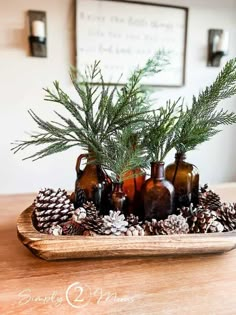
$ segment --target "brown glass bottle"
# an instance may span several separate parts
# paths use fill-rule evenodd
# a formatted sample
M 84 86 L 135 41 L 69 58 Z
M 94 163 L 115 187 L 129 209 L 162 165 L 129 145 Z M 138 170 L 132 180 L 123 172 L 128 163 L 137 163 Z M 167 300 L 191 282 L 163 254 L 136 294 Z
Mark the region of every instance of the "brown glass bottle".
M 128 171 L 125 175 L 124 177 L 128 178 L 124 180 L 123 189 L 124 193 L 127 195 L 128 201 L 128 211 L 130 215 L 132 213 L 138 216 L 140 216 L 142 211 L 142 206 L 141 189 L 145 181 L 146 176 L 139 167 L 138 169 Z
M 174 199 L 174 187 L 170 182 L 165 179 L 164 174 L 164 162 L 151 162 L 151 178 L 145 181 L 143 186 L 142 191 L 144 210 L 144 217 L 149 220 L 153 218 L 158 220 L 167 218 L 171 214 L 173 213 L 174 203 L 173 205 Z
M 167 166 L 165 170 L 165 176 L 173 185 L 175 189 L 175 207 L 178 208 L 182 206 L 189 206 L 192 202 L 195 206 L 198 202 L 199 180 L 199 172 L 196 166 L 185 161 L 186 155 L 182 153 L 176 153 L 175 158 L 175 162 Z
M 91 162 L 94 161 L 94 157 L 91 152 L 87 154 L 82 154 L 78 157 L 76 165 L 77 179 L 75 185 L 75 204 L 76 202 L 77 190 L 82 189 L 84 190 L 86 197 L 87 201 L 93 201 L 99 211 L 103 214 L 108 213 L 111 203 L 112 181 L 105 172 L 100 165 Z M 85 157 L 88 161 L 83 171 L 80 169 L 81 161 Z
M 118 210 L 125 214 L 126 216 L 128 213 L 128 199 L 123 189 L 123 183 L 117 182 L 119 183 L 114 183 L 114 188 L 112 192 L 112 198 L 111 196 L 112 203 L 112 207 L 114 210 Z

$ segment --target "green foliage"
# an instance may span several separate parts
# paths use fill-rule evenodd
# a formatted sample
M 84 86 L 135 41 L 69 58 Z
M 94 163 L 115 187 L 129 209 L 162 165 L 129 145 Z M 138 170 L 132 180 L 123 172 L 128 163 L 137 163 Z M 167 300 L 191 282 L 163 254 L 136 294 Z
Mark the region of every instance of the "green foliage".
M 105 169 L 109 170 L 113 173 L 114 181 L 121 182 L 125 180 L 134 176 L 134 174 L 129 174 L 126 172 L 139 168 L 145 168 L 147 165 L 147 161 L 144 148 L 141 147 L 140 140 L 137 133 L 134 134 L 132 127 L 126 127 L 125 129 L 118 131 L 109 139 L 103 142 L 102 149 L 97 156 L 97 162 L 102 165 Z
M 96 153 L 101 150 L 101 143 L 110 137 L 118 131 L 128 126 L 140 127 L 145 120 L 149 107 L 147 93 L 142 89 L 141 82 L 142 78 L 153 73 L 159 72 L 166 63 L 165 54 L 161 50 L 153 58 L 148 60 L 144 67 L 140 69 L 138 68 L 132 73 L 127 83 L 120 92 L 117 86 L 111 88 L 104 83 L 102 74 L 100 68 L 99 62 L 95 61 L 94 65 L 87 67 L 84 78 L 82 75 L 82 81 L 78 80 L 78 73 L 74 70 L 71 71 L 71 80 L 79 96 L 79 104 L 75 102 L 62 90 L 58 81 L 54 81 L 54 90 L 46 88 L 46 100 L 63 106 L 71 116 L 66 118 L 56 110 L 55 113 L 59 121 L 46 121 L 37 116 L 31 109 L 29 113 L 37 125 L 40 131 L 35 134 L 30 134 L 30 140 L 15 141 L 13 149 L 14 153 L 33 145 L 37 147 L 43 145 L 44 148 L 31 155 L 26 158 L 36 160 L 52 154 L 66 150 L 74 146 L 78 145 L 86 150 L 89 148 Z
M 217 111 L 217 106 L 219 102 L 236 94 L 236 58 L 228 61 L 211 86 L 205 88 L 205 90 L 200 93 L 198 97 L 194 97 L 191 109 L 187 107 L 184 112 L 183 109 L 176 127 L 176 145 L 175 145 L 177 152 L 182 153 L 192 150 L 199 144 L 208 140 L 220 131 L 218 128 L 221 125 L 227 125 L 236 123 L 236 114 L 222 109 Z
M 36 160 L 55 153 L 61 152 L 75 146 L 79 146 L 86 150 L 90 149 L 94 154 L 96 163 L 101 163 L 104 167 L 115 172 L 116 180 L 123 181 L 128 170 L 146 166 L 148 156 L 152 161 L 163 161 L 170 150 L 176 147 L 177 153 L 184 153 L 195 148 L 199 144 L 210 139 L 214 135 L 220 131 L 218 126 L 236 123 L 236 114 L 222 109 L 216 109 L 219 102 L 236 94 L 236 58 L 228 61 L 211 86 L 207 87 L 197 97 L 193 97 L 192 107 L 179 105 L 180 100 L 167 102 L 166 106 L 151 112 L 149 94 L 142 85 L 142 79 L 149 75 L 157 73 L 168 63 L 166 55 L 163 51 L 159 51 L 155 56 L 147 61 L 143 68 L 138 68 L 132 73 L 126 85 L 119 89 L 117 85 L 112 87 L 105 85 L 98 61 L 87 68 L 84 76 L 78 74 L 76 70 L 71 70 L 71 79 L 79 97 L 79 103 L 74 102 L 67 93 L 62 90 L 58 81 L 54 81 L 54 89 L 46 88 L 46 100 L 62 106 L 70 116 L 65 118 L 58 110 L 54 112 L 59 121 L 45 121 L 30 109 L 29 113 L 39 129 L 38 133 L 31 133 L 29 140 L 16 141 L 12 149 L 15 153 L 31 146 L 42 147 L 34 153 L 26 158 Z M 136 139 L 135 150 L 134 149 L 134 134 Z
M 170 150 L 174 148 L 176 139 L 175 138 L 176 124 L 178 119 L 179 113 L 182 107 L 178 105 L 180 99 L 172 103 L 168 101 L 165 108 L 163 107 L 159 108 L 158 110 L 153 112 L 153 116 L 150 120 L 145 129 L 144 143 L 147 148 L 149 156 L 151 160 L 156 162 L 163 161 L 166 156 Z

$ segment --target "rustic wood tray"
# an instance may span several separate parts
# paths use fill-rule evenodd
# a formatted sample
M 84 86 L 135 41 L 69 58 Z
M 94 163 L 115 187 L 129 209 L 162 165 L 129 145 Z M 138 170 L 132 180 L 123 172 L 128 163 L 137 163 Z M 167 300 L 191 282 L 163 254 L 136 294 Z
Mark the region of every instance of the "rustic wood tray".
M 84 258 L 107 257 L 155 256 L 168 255 L 185 255 L 213 253 L 221 253 L 236 249 L 236 232 L 230 232 L 202 234 L 170 235 L 134 237 L 120 236 L 100 236 L 96 237 L 88 236 L 56 236 L 39 233 L 33 226 L 32 219 L 33 207 L 31 206 L 22 212 L 17 221 L 17 231 L 20 241 L 35 255 L 46 260 L 73 259 Z

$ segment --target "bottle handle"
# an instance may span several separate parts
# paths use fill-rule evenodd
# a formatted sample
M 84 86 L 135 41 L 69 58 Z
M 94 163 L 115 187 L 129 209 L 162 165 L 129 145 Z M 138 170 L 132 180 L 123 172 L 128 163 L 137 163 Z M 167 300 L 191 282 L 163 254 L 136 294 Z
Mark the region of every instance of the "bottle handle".
M 81 162 L 83 158 L 88 158 L 88 154 L 80 154 L 77 159 L 76 166 L 76 171 L 78 175 L 81 171 L 82 173 L 82 170 L 80 168 Z

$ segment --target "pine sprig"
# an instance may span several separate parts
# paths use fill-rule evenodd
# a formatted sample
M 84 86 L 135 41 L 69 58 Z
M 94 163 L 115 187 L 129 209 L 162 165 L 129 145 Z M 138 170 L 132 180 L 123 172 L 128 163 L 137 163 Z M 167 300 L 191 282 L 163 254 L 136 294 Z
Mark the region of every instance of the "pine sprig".
M 199 144 L 209 140 L 209 139 L 221 130 L 217 128 L 221 125 L 228 125 L 236 123 L 236 114 L 223 109 L 217 111 L 217 106 L 219 102 L 236 94 L 236 58 L 227 62 L 225 66 L 219 74 L 213 84 L 200 93 L 198 97 L 193 97 L 192 107 L 185 110 L 180 116 L 176 129 L 176 149 L 178 153 L 184 153 L 194 149 Z
M 147 161 L 145 151 L 140 145 L 140 138 L 139 141 L 137 135 L 133 133 L 133 128 L 127 127 L 121 131 L 115 133 L 113 137 L 103 142 L 102 149 L 98 155 L 98 163 L 102 165 L 106 169 L 112 172 L 115 182 L 121 182 L 134 176 L 135 175 L 128 175 L 129 170 L 130 171 L 138 168 L 142 169 L 147 166 Z
M 178 105 L 180 100 L 179 98 L 178 100 L 171 103 L 171 101 L 168 101 L 165 108 L 163 107 L 153 112 L 153 116 L 147 126 L 145 132 L 144 143 L 147 148 L 150 157 L 152 162 L 157 162 L 164 161 L 164 159 L 169 152 L 169 151 L 173 149 L 175 145 L 175 131 L 179 113 L 183 107 Z
M 100 63 L 96 60 L 92 66 L 87 67 L 84 76 L 78 73 L 74 70 L 71 71 L 71 79 L 79 97 L 79 103 L 74 102 L 67 93 L 62 90 L 58 81 L 53 82 L 53 89 L 45 88 L 46 94 L 45 100 L 60 105 L 67 110 L 71 117 L 65 117 L 55 110 L 55 113 L 59 121 L 45 121 L 37 115 L 30 109 L 29 113 L 40 130 L 36 138 L 32 133 L 29 140 L 16 141 L 12 149 L 14 153 L 24 149 L 30 146 L 47 146 L 28 157 L 35 160 L 52 154 L 66 150 L 73 146 L 78 145 L 86 150 L 90 149 L 95 153 L 101 150 L 101 143 L 109 138 L 118 131 L 129 126 L 142 125 L 146 118 L 148 112 L 150 111 L 148 103 L 141 86 L 141 81 L 143 77 L 151 73 L 159 72 L 165 63 L 164 58 L 164 53 L 160 52 L 155 55 L 153 59 L 149 59 L 143 68 L 135 70 L 121 93 L 116 85 L 112 88 L 105 85 L 100 68 Z M 98 82 L 99 85 L 93 84 Z

